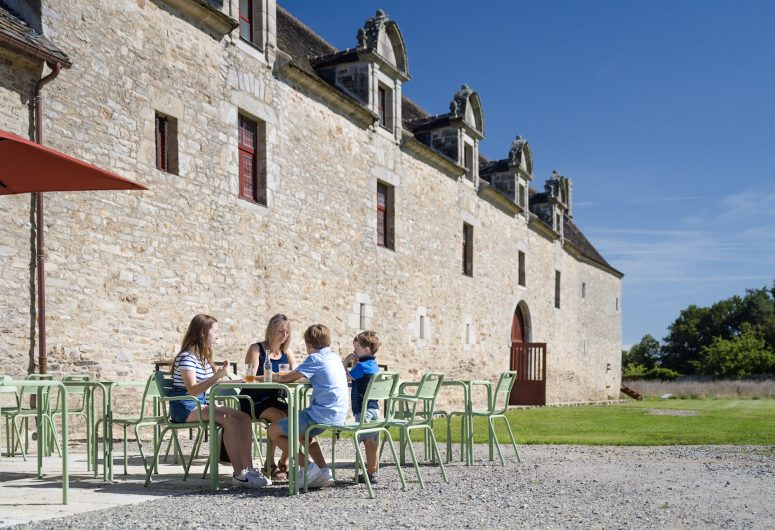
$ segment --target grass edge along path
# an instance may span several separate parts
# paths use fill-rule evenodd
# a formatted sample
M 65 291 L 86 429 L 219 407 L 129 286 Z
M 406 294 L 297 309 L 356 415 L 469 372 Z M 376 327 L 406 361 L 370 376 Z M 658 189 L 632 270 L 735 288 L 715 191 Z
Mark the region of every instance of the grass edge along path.
M 677 400 L 643 399 L 645 400 L 605 405 L 586 405 L 563 407 L 542 407 L 508 410 L 507 415 L 518 444 L 626 445 L 635 446 L 664 445 L 775 445 L 775 399 L 747 400 L 724 399 L 692 400 Z M 475 418 L 474 443 L 487 443 L 487 422 L 481 418 Z M 446 440 L 446 422 L 440 419 L 435 422 L 434 431 L 440 443 Z M 496 420 L 496 432 L 500 443 L 508 443 L 509 438 L 502 420 Z M 452 425 L 452 440 L 460 442 L 460 420 L 455 420 Z

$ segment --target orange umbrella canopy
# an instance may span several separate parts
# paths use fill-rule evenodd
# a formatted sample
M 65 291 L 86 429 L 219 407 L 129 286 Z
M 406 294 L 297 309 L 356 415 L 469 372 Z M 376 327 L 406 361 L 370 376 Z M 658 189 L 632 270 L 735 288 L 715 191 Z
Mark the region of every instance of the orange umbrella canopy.
M 136 183 L 50 148 L 38 144 L 0 129 L 0 195 L 39 192 L 63 191 L 112 190 L 142 190 L 147 189 Z

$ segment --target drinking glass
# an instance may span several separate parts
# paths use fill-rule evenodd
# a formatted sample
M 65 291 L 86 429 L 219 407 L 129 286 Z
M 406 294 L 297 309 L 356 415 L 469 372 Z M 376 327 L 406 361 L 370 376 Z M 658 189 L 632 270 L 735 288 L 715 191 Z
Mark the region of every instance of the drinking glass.
M 255 377 L 257 369 L 257 364 L 247 363 L 245 371 L 245 381 L 249 383 L 255 382 Z
M 289 372 L 290 370 L 290 364 L 286 363 L 280 363 L 278 366 L 279 372 L 282 373 Z

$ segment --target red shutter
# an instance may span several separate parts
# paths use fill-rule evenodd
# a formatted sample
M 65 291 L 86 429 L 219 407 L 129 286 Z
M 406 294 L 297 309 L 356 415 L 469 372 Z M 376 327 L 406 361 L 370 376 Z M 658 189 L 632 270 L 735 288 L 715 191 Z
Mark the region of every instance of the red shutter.
M 252 42 L 253 38 L 253 17 L 252 0 L 240 0 L 239 5 L 239 24 L 240 38 Z
M 256 131 L 257 127 L 255 122 L 243 116 L 239 116 L 239 158 L 240 188 L 239 193 L 241 197 L 256 201 Z

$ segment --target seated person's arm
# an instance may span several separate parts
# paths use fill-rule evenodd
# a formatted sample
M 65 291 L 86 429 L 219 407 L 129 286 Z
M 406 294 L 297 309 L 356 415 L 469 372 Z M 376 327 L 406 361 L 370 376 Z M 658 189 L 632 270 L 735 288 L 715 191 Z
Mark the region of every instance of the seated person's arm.
M 279 383 L 290 383 L 298 380 L 306 376 L 296 371 L 291 371 L 277 376 L 273 377 L 273 381 Z
M 193 396 L 197 396 L 203 393 L 218 382 L 222 378 L 227 376 L 228 363 L 224 363 L 224 366 L 215 371 L 214 375 L 209 378 L 198 383 L 196 381 L 196 371 L 189 369 L 181 369 L 180 371 L 181 377 L 188 393 Z

